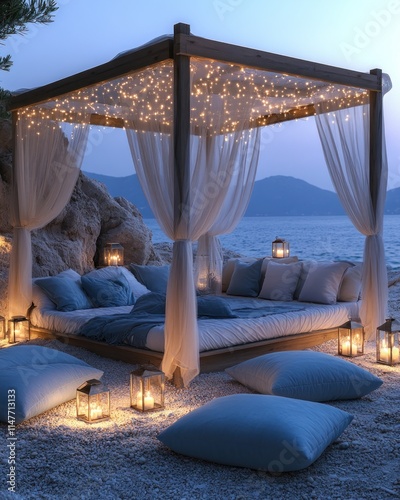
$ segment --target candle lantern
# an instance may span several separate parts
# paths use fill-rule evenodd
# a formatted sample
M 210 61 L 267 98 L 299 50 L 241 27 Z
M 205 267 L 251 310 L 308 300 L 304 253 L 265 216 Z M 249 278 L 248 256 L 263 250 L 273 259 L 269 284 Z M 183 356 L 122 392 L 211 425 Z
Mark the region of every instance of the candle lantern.
M 350 319 L 338 328 L 338 354 L 344 356 L 350 357 L 354 357 L 359 356 L 364 354 L 364 329 L 361 324 L 356 322 Z
M 76 391 L 76 401 L 77 419 L 89 423 L 95 423 L 111 419 L 110 418 L 110 393 L 107 387 L 100 381 L 96 379 L 91 379 L 82 384 Z
M 6 320 L 4 316 L 0 316 L 0 337 L 2 337 L 2 339 L 6 339 L 7 334 L 6 327 Z
M 289 257 L 290 253 L 290 251 L 289 242 L 288 242 L 283 239 L 276 237 L 276 238 L 272 243 L 272 257 L 275 258 L 280 258 Z
M 390 318 L 386 319 L 385 323 L 378 327 L 376 333 L 376 362 L 392 366 L 400 363 L 399 350 L 400 324 L 396 319 Z
M 14 343 L 25 340 L 30 340 L 30 321 L 27 317 L 23 316 L 12 316 L 8 323 L 9 325 L 9 343 Z
M 145 365 L 143 366 L 138 366 L 130 375 L 130 389 L 131 407 L 141 412 L 157 410 L 164 408 L 165 374 L 152 365 Z
M 123 246 L 118 243 L 106 243 L 104 250 L 104 259 L 105 265 L 112 266 L 124 266 L 124 250 Z

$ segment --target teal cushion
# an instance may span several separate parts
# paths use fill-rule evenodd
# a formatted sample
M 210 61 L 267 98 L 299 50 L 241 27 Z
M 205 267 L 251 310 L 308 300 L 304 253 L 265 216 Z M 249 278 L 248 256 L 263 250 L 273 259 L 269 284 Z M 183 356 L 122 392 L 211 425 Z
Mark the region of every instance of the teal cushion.
M 17 424 L 76 397 L 76 390 L 82 383 L 93 378 L 98 379 L 102 376 L 103 372 L 72 356 L 56 350 L 39 346 L 28 346 L 24 345 L 0 350 L 0 421 L 8 422 L 11 415 Z M 8 403 L 15 403 L 15 407 L 9 407 L 15 414 L 7 413 Z
M 161 433 L 157 438 L 175 452 L 192 457 L 231 466 L 238 466 L 274 472 L 296 471 L 307 467 L 313 463 L 333 441 L 339 437 L 353 419 L 352 415 L 328 405 L 280 397 L 249 394 L 239 394 L 215 399 L 181 418 Z
M 94 307 L 114 307 L 130 305 L 134 304 L 134 298 L 130 287 L 126 279 L 122 275 L 117 279 L 113 280 L 109 279 L 104 279 L 87 276 L 82 276 L 81 280 L 83 288 L 90 299 Z
M 253 390 L 265 394 L 270 394 L 318 402 L 359 398 L 382 386 L 382 380 L 364 369 L 350 362 L 334 356 L 323 353 L 311 351 L 284 351 L 263 355 L 243 362 L 235 366 L 226 369 L 227 373 L 244 385 Z
M 223 298 L 212 295 L 208 296 L 201 296 L 197 297 L 198 311 L 198 317 L 221 318 L 235 318 L 237 317 L 233 312 L 229 304 Z
M 226 293 L 230 295 L 234 295 L 254 297 L 258 296 L 260 290 L 261 270 L 263 260 L 259 258 L 256 262 L 249 264 L 241 261 L 237 261 Z
M 36 279 L 35 284 L 39 286 L 56 305 L 56 309 L 59 311 L 71 311 L 83 309 L 88 309 L 93 307 L 89 299 L 83 291 L 79 280 L 64 276 L 55 276 L 52 277 Z
M 166 294 L 168 279 L 169 278 L 170 266 L 145 266 L 141 265 L 131 264 L 130 268 L 137 280 L 141 283 L 149 290 L 157 293 Z

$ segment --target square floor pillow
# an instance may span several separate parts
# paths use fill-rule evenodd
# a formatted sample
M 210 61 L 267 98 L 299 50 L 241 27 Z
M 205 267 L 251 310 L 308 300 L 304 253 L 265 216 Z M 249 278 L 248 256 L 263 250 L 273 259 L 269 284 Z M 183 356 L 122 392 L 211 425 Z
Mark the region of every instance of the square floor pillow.
M 76 397 L 76 389 L 84 382 L 91 379 L 98 379 L 102 376 L 103 372 L 68 354 L 50 348 L 30 345 L 32 346 L 16 346 L 8 348 L 0 349 L 0 421 L 8 423 L 10 416 L 14 417 L 17 424 Z M 8 403 L 10 409 L 15 412 L 8 414 Z
M 215 399 L 181 418 L 161 433 L 157 438 L 175 452 L 195 458 L 226 465 L 244 467 L 276 473 L 299 470 L 307 467 L 317 460 L 327 447 L 340 436 L 352 420 L 353 416 L 332 406 L 312 402 L 280 397 L 251 394 L 239 394 Z
M 287 397 L 320 402 L 335 400 L 357 399 L 382 386 L 382 380 L 366 370 L 349 361 L 328 354 L 312 351 L 284 351 L 264 355 L 248 360 L 225 370 L 228 374 L 250 389 L 263 394 L 270 394 Z

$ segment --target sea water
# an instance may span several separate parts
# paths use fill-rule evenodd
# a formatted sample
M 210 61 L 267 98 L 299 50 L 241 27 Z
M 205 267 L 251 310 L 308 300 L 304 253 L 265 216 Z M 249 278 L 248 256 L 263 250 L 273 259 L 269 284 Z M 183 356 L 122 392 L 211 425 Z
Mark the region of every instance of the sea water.
M 247 256 L 258 256 L 271 255 L 271 248 L 272 242 L 277 236 L 290 242 L 290 255 L 296 255 L 301 259 L 362 261 L 365 237 L 356 230 L 347 216 L 278 216 L 276 217 L 244 217 L 232 233 L 225 235 L 221 235 L 220 240 L 223 247 Z M 384 230 L 383 234 L 385 249 L 386 260 L 388 267 L 395 269 L 400 268 L 400 215 L 386 215 L 384 219 Z M 156 219 L 146 219 L 145 222 L 152 231 L 154 243 L 169 241 L 158 225 Z

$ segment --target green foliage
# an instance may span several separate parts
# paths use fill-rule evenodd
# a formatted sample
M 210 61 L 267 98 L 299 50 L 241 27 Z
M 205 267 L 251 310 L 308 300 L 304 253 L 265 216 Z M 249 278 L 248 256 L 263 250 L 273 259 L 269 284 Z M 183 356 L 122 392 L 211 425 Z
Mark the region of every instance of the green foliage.
M 5 40 L 8 36 L 16 34 L 22 34 L 26 33 L 28 29 L 26 25 L 30 23 L 35 23 L 46 24 L 53 21 L 53 14 L 58 8 L 55 0 L 4 0 L 0 2 L 0 40 Z M 0 70 L 9 70 L 12 64 L 11 56 L 9 55 L 0 58 Z

